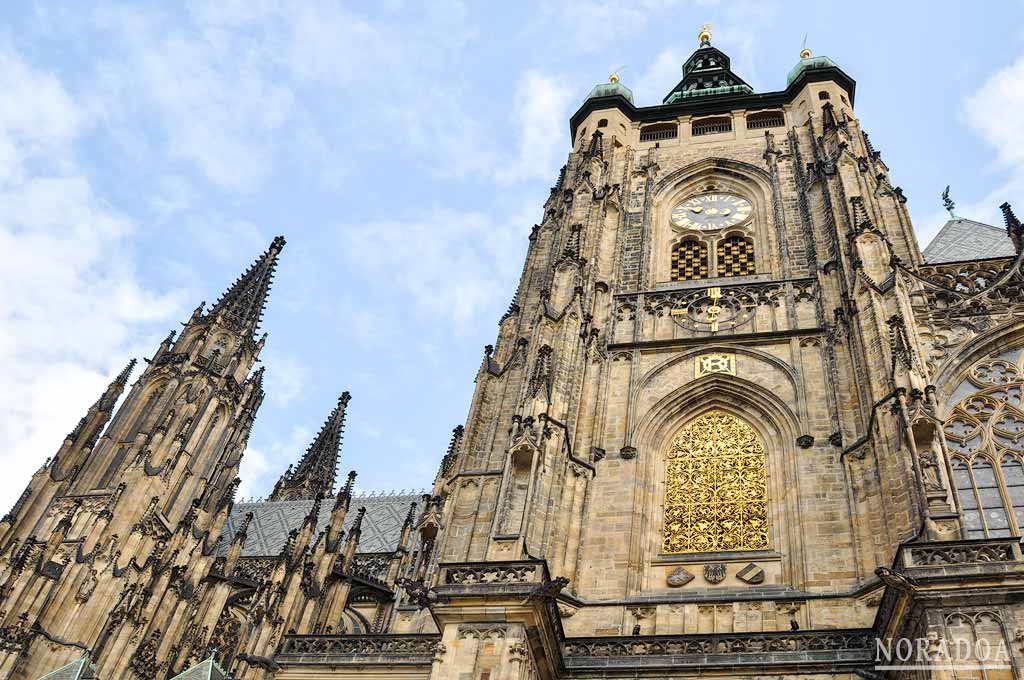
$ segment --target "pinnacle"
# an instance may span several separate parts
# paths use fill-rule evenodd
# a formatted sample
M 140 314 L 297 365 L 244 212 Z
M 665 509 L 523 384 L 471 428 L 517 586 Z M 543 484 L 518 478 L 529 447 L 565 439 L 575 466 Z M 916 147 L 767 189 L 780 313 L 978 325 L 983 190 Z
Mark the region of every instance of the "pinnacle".
M 137 358 L 132 358 L 121 372 L 119 373 L 114 382 L 123 388 L 127 383 L 128 379 L 137 363 Z
M 274 239 L 269 247 L 229 288 L 214 305 L 209 312 L 210 316 L 222 315 L 225 321 L 238 330 L 254 335 L 259 326 L 275 271 L 279 254 L 286 242 L 283 236 L 279 236 Z
M 333 491 L 347 405 L 351 397 L 350 393 L 345 391 L 340 396 L 336 405 L 315 438 L 293 470 L 286 471 L 277 484 L 270 501 L 309 499 L 313 499 L 321 495 L 330 495 Z

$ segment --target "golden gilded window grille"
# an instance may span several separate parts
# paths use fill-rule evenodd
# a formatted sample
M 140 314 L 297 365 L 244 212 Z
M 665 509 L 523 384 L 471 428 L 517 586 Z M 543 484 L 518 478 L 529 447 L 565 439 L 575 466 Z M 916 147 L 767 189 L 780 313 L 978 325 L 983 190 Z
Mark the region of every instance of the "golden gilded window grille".
M 754 430 L 739 418 L 719 411 L 710 411 L 690 422 L 673 439 L 667 455 L 664 528 L 662 549 L 663 553 L 693 553 L 766 549 L 768 545 L 766 459 L 764 448 Z
M 680 281 L 697 280 L 707 278 L 709 274 L 708 253 L 708 247 L 706 243 L 694 240 L 686 240 L 675 245 L 672 251 L 671 266 L 671 281 Z
M 717 273 L 718 277 L 735 276 L 744 276 L 756 273 L 753 241 L 742 236 L 729 236 L 719 241 L 716 248 L 717 264 Z

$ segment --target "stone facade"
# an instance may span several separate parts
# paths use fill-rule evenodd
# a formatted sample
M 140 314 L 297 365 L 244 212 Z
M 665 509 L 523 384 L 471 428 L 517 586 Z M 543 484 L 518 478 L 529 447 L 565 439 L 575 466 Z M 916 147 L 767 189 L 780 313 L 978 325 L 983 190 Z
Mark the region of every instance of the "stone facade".
M 0 678 L 35 678 L 86 655 L 100 678 L 168 678 L 210 656 L 236 679 L 376 677 L 482 680 L 620 677 L 976 677 L 965 666 L 986 661 L 985 678 L 1019 677 L 1022 667 L 1024 567 L 1018 538 L 1024 518 L 1024 229 L 1007 204 L 1003 208 L 1012 255 L 924 261 L 902 195 L 854 113 L 855 83 L 829 59 L 803 54 L 784 91 L 754 95 L 705 33 L 664 107 L 637 108 L 618 80 L 597 88 L 571 120 L 572 152 L 535 225 L 518 289 L 482 359 L 466 424 L 456 428 L 430 492 L 396 516 L 393 510 L 351 512 L 351 481 L 332 497 L 347 392 L 297 466 L 285 472 L 267 504 L 233 504 L 234 477 L 262 392 L 260 374 L 249 371 L 264 341 L 254 337 L 281 239 L 208 312 L 200 305 L 178 340 L 165 341 L 111 419 L 130 370 L 118 377 L 0 525 Z M 878 649 L 914 640 L 916 655 L 880 662 Z M 387 522 L 394 526 L 361 543 L 364 522 Z

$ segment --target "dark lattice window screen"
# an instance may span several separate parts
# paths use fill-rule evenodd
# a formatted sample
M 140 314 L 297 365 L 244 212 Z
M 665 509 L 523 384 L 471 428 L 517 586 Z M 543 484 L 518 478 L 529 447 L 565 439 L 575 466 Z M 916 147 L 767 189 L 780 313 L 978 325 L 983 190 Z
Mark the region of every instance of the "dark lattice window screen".
M 716 251 L 717 257 L 717 275 L 721 277 L 732 276 L 744 276 L 756 273 L 753 242 L 741 236 L 730 236 L 718 242 Z
M 708 255 L 708 247 L 706 243 L 694 240 L 686 240 L 675 245 L 672 252 L 671 273 L 671 280 L 680 281 L 697 280 L 707 278 L 709 274 Z

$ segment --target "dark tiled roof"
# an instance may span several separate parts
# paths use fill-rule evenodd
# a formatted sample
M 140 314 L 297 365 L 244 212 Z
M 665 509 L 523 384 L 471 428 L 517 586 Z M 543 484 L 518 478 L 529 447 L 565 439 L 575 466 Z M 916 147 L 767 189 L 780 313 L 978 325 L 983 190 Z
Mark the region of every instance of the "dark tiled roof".
M 924 258 L 930 264 L 1016 255 L 1013 244 L 1003 229 L 986 224 L 962 218 L 956 218 L 948 221 L 924 250 Z
M 95 678 L 94 669 L 89 662 L 87 657 L 83 657 L 75 661 L 52 672 L 40 677 L 39 680 L 87 680 Z
M 250 511 L 255 515 L 248 529 L 246 542 L 243 548 L 243 556 L 273 556 L 279 554 L 291 529 L 299 528 L 314 504 L 312 500 L 240 503 L 234 506 L 226 524 L 221 543 L 221 552 L 226 553 L 229 545 L 245 515 Z M 391 552 L 396 549 L 402 526 L 412 502 L 420 503 L 420 494 L 403 494 L 358 496 L 353 498 L 344 525 L 346 532 L 355 518 L 357 509 L 364 506 L 367 511 L 362 524 L 358 551 L 362 553 Z M 329 520 L 334 500 L 330 498 L 323 501 L 318 519 L 317 532 L 323 529 Z
M 171 679 L 173 680 L 224 680 L 226 675 L 222 668 L 211 658 L 191 667 L 182 673 Z

